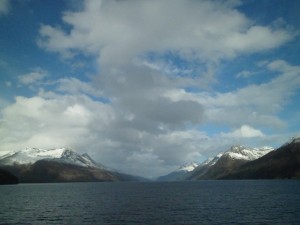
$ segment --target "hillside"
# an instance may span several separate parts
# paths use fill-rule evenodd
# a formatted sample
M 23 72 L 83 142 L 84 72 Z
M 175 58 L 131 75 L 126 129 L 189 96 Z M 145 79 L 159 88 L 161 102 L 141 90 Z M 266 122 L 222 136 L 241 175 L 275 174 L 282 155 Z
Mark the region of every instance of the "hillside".
M 222 152 L 218 154 L 213 158 L 206 161 L 195 169 L 195 170 L 191 172 L 187 179 L 189 180 L 210 179 L 219 179 L 235 171 L 242 165 L 250 161 L 255 160 L 272 151 L 273 151 L 273 148 L 267 147 L 255 148 L 251 148 L 243 146 L 235 145 L 237 146 L 232 146 L 228 151 Z
M 13 174 L 23 183 L 33 183 L 56 182 L 88 182 L 119 181 L 130 181 L 139 180 L 140 178 L 110 170 L 101 164 L 96 162 L 86 153 L 81 155 L 71 149 L 67 148 L 49 149 L 49 150 L 34 148 L 28 148 L 18 151 L 13 151 L 5 155 L 0 157 L 0 167 Z
M 292 179 L 300 179 L 300 137 L 293 138 L 293 139 L 276 150 L 254 161 L 246 163 L 237 170 L 232 173 L 220 178 L 224 179 Z
M 19 182 L 17 177 L 12 174 L 9 172 L 5 170 L 1 169 L 0 170 L 0 185 L 7 184 L 17 184 Z

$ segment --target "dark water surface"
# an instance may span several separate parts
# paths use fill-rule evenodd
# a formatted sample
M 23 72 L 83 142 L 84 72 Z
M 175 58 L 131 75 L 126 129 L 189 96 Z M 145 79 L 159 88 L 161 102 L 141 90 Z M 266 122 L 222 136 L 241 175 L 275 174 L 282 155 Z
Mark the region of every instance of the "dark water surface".
M 210 181 L 188 182 L 142 183 L 75 183 L 53 184 L 27 184 L 0 186 L 0 224 L 87 224 L 116 225 L 120 224 L 163 225 L 234 224 L 300 224 L 300 181 L 294 180 L 267 180 L 252 181 L 246 180 L 244 181 Z

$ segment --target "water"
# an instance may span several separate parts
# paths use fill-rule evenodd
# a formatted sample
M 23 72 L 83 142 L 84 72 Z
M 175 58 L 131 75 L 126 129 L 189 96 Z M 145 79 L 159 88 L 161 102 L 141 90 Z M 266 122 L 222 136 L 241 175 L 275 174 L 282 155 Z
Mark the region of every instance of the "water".
M 151 183 L 77 183 L 51 184 L 24 184 L 8 186 L 0 186 L 0 224 L 90 224 L 113 225 L 125 224 L 158 225 L 240 224 L 300 224 L 300 181 L 290 180 L 280 181 L 276 180 L 262 181 L 209 181 L 187 182 Z

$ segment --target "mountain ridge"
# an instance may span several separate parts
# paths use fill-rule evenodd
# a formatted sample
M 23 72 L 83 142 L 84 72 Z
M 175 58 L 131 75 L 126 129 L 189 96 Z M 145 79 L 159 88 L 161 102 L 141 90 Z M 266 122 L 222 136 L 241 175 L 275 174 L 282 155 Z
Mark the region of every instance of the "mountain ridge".
M 230 173 L 245 163 L 251 161 L 255 160 L 270 152 L 274 150 L 273 148 L 269 147 L 257 147 L 253 148 L 247 147 L 240 145 L 235 145 L 230 147 L 227 151 L 218 154 L 214 162 L 199 168 L 200 173 L 196 171 L 191 173 L 191 175 L 188 179 L 192 180 L 197 179 L 218 179 Z
M 237 170 L 232 173 L 221 178 L 224 179 L 300 179 L 300 136 L 292 138 L 287 142 L 277 149 L 269 153 L 258 159 L 244 164 Z
M 187 174 L 195 169 L 198 165 L 198 164 L 194 162 L 189 162 L 191 163 L 186 163 L 184 164 L 174 171 L 166 175 L 158 177 L 156 180 L 159 181 L 173 181 L 184 180 Z
M 157 181 L 170 181 L 212 179 L 269 179 L 300 178 L 300 135 L 292 138 L 275 150 L 271 147 L 250 148 L 240 145 L 233 145 L 228 150 L 218 153 L 215 157 L 209 158 L 200 164 L 193 162 L 184 164 L 169 174 L 157 178 Z M 122 173 L 118 171 L 109 169 L 103 165 L 93 160 L 87 153 L 79 154 L 70 148 L 60 148 L 47 150 L 36 148 L 27 148 L 17 151 L 12 151 L 4 155 L 0 156 L 0 169 L 3 169 L 14 175 L 22 182 L 64 182 L 87 181 L 150 181 L 142 177 L 139 177 Z
M 180 170 L 180 168 L 166 175 L 162 176 L 157 179 L 159 181 L 170 181 L 187 180 L 210 179 L 217 179 L 229 173 L 234 169 L 238 167 L 248 161 L 251 161 L 257 159 L 270 152 L 274 150 L 273 148 L 268 146 L 251 148 L 240 145 L 233 145 L 226 151 L 220 152 L 215 156 L 206 160 L 202 163 L 192 169 L 184 172 Z
M 100 167 L 92 159 L 87 153 L 81 155 L 76 152 L 70 148 L 61 148 L 47 149 L 33 148 L 27 148 L 17 151 L 13 151 L 7 154 L 0 157 L 0 164 L 4 165 L 23 164 L 32 164 L 40 160 L 57 160 L 61 161 L 65 163 L 73 164 L 86 167 Z
M 43 149 L 35 148 L 25 148 L 25 149 L 10 152 L 0 157 L 0 167 L 13 174 L 19 178 L 20 182 L 68 182 L 113 181 L 133 181 L 142 180 L 142 178 L 110 170 L 106 167 L 92 159 L 87 153 L 79 154 L 70 148 Z

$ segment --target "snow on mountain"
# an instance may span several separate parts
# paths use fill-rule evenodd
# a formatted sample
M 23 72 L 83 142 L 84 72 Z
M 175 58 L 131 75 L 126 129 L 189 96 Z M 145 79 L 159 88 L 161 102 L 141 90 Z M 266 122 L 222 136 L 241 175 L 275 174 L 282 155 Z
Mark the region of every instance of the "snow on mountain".
M 242 146 L 236 145 L 232 146 L 228 151 L 218 153 L 215 157 L 208 159 L 201 164 L 186 176 L 188 180 L 207 179 L 217 179 L 229 173 L 233 170 L 237 168 L 244 163 L 260 158 L 274 149 L 270 147 L 252 148 Z
M 184 180 L 186 175 L 187 174 L 191 172 L 196 168 L 198 167 L 198 164 L 194 162 L 189 162 L 191 163 L 187 163 L 179 167 L 179 168 L 172 172 L 166 175 L 158 177 L 157 180 L 160 181 L 175 181 Z
M 230 150 L 226 151 L 223 155 L 225 157 L 229 157 L 233 159 L 237 159 L 241 160 L 250 161 L 257 159 L 274 150 L 272 147 L 253 148 L 250 148 L 242 146 L 237 145 L 231 147 Z
M 291 138 L 290 139 L 289 141 L 282 145 L 284 146 L 289 145 L 287 144 L 298 143 L 300 142 L 300 134 Z
M 283 145 L 269 154 L 265 155 L 262 159 L 255 160 L 250 163 L 245 163 L 241 169 L 239 168 L 231 173 L 225 175 L 222 179 L 300 179 L 300 138 L 292 138 L 289 142 Z
M 176 171 L 183 171 L 190 172 L 194 170 L 198 165 L 198 164 L 194 162 L 189 162 L 191 163 L 187 163 L 178 168 Z
M 0 157 L 0 164 L 6 165 L 21 164 L 32 164 L 40 160 L 53 160 L 85 167 L 100 167 L 86 154 L 81 155 L 69 148 L 61 148 L 45 150 L 46 149 L 32 148 L 28 148 L 18 151 L 14 151 Z
M 199 165 L 203 166 L 207 166 L 205 165 L 210 166 L 212 166 L 221 158 L 224 153 L 222 152 L 218 153 L 215 157 L 211 158 L 209 158 L 201 164 Z
M 294 137 L 293 143 L 299 143 L 300 141 L 300 135 L 296 136 L 298 137 Z

